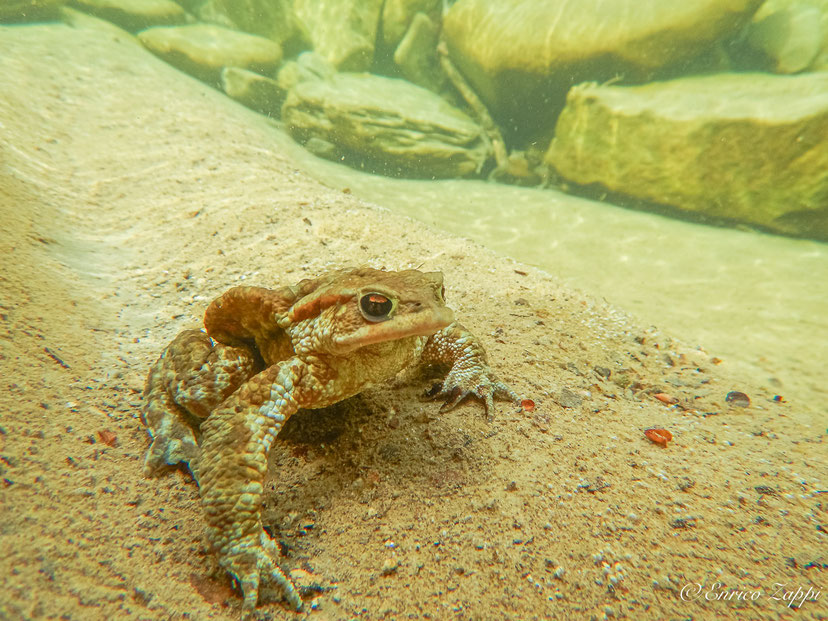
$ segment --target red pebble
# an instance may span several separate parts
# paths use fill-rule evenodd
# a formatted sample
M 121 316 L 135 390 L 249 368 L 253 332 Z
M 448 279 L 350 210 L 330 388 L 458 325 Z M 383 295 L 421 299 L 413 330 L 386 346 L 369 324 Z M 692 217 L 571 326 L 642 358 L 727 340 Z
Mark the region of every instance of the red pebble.
M 521 401 L 521 406 L 524 412 L 530 412 L 534 411 L 535 407 L 535 402 L 530 399 L 525 399 Z
M 651 441 L 664 447 L 666 447 L 668 442 L 672 440 L 673 436 L 669 431 L 659 428 L 650 428 L 645 430 L 644 431 L 644 435 Z
M 652 396 L 658 400 L 666 404 L 671 405 L 677 403 L 678 399 L 669 395 L 665 393 L 657 393 Z
M 118 445 L 117 435 L 113 432 L 107 429 L 105 429 L 97 432 L 98 439 L 103 443 L 111 447 L 114 447 Z

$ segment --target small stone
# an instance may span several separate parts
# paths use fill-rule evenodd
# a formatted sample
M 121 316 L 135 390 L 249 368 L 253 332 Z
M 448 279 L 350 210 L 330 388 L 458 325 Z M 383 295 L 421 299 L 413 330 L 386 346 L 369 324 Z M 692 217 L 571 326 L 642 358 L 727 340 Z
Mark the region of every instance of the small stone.
M 154 595 L 146 590 L 136 587 L 133 590 L 133 596 L 134 600 L 140 604 L 145 606 L 153 599 Z
M 580 406 L 583 400 L 582 397 L 567 388 L 563 388 L 557 399 L 558 404 L 565 408 L 575 408 Z
M 686 518 L 676 518 L 670 522 L 670 526 L 675 529 L 687 529 L 696 527 L 696 522 L 695 518 L 688 517 Z
M 750 403 L 750 398 L 745 393 L 737 391 L 732 391 L 726 394 L 726 402 L 731 405 L 744 408 L 749 407 Z
M 592 369 L 597 375 L 605 379 L 609 379 L 611 375 L 611 369 L 604 367 L 597 366 Z
M 381 572 L 383 576 L 387 576 L 395 573 L 399 566 L 399 564 L 395 559 L 389 558 L 382 564 Z
M 690 489 L 696 485 L 695 481 L 688 477 L 683 477 L 678 483 L 678 488 L 682 491 L 686 491 Z

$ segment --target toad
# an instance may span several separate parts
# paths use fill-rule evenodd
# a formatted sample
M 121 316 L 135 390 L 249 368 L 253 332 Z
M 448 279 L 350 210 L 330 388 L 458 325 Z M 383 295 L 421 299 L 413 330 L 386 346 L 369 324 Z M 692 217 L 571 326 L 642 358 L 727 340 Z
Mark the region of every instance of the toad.
M 291 605 L 299 611 L 304 604 L 294 584 L 277 564 L 278 548 L 262 527 L 261 510 L 269 449 L 288 418 L 299 409 L 323 409 L 419 364 L 437 364 L 449 370 L 431 396 L 446 399 L 441 411 L 452 408 L 469 395 L 480 400 L 491 417 L 494 397 L 519 402 L 518 396 L 492 374 L 481 343 L 454 320 L 453 311 L 445 305 L 442 273 L 413 270 L 394 271 L 361 268 L 339 270 L 280 289 L 244 286 L 230 289 L 211 303 L 204 314 L 205 331 L 185 330 L 173 340 L 152 367 L 147 378 L 142 417 L 152 441 L 145 460 L 145 472 L 150 476 L 170 465 L 187 464 L 198 483 L 207 528 L 206 540 L 222 567 L 239 583 L 243 596 L 243 617 L 254 615 L 261 581 L 276 582 Z

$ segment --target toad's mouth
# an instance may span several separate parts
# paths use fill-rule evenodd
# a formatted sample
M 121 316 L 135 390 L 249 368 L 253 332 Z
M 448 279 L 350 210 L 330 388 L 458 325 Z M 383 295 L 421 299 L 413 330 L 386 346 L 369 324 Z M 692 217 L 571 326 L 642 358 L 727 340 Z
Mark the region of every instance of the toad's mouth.
M 345 353 L 369 345 L 418 336 L 429 336 L 450 325 L 454 320 L 454 314 L 451 308 L 444 307 L 436 308 L 432 307 L 419 312 L 402 315 L 380 323 L 371 323 L 367 322 L 359 329 L 347 335 L 336 339 L 336 343 L 338 352 Z

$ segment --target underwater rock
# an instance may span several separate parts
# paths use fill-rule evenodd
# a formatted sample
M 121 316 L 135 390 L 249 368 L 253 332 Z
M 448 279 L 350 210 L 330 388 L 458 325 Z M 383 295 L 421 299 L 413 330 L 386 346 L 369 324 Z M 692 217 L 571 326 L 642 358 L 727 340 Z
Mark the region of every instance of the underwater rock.
M 445 77 L 437 56 L 438 30 L 429 17 L 423 13 L 417 13 L 414 17 L 408 30 L 394 53 L 394 60 L 404 77 L 415 84 L 436 92 L 440 91 L 446 83 Z
M 294 10 L 309 32 L 314 51 L 327 59 L 340 71 L 364 71 L 369 69 L 373 61 L 376 40 L 383 0 L 294 0 Z
M 611 191 L 711 217 L 759 225 L 775 231 L 828 238 L 828 73 L 781 76 L 757 73 L 731 73 L 681 79 L 635 87 L 600 86 L 590 82 L 572 88 L 557 123 L 556 134 L 545 159 L 562 176 L 581 185 L 598 184 Z
M 398 46 L 408 31 L 415 15 L 422 12 L 434 23 L 439 23 L 441 15 L 442 0 L 386 0 L 383 6 L 382 15 L 382 38 L 386 47 L 393 49 Z
M 109 21 L 126 30 L 133 33 L 150 27 L 179 25 L 187 21 L 188 16 L 185 10 L 172 0 L 72 0 L 70 5 L 84 12 L 105 20 Z
M 231 98 L 256 111 L 271 117 L 279 117 L 282 106 L 288 92 L 280 87 L 276 80 L 263 76 L 258 73 L 236 67 L 225 67 L 221 73 L 221 81 L 224 92 Z
M 138 38 L 146 48 L 172 65 L 214 86 L 220 86 L 220 72 L 226 66 L 238 67 L 266 74 L 274 73 L 281 58 L 281 48 L 271 40 L 259 36 L 243 33 L 213 25 L 198 24 L 185 26 L 152 28 L 138 33 Z
M 340 157 L 340 151 L 337 146 L 321 138 L 311 137 L 304 145 L 305 149 L 317 156 L 326 159 L 335 160 Z
M 288 131 L 303 144 L 313 137 L 335 145 L 346 163 L 391 176 L 444 178 L 468 176 L 477 173 L 490 156 L 490 149 L 481 128 L 469 117 L 432 92 L 404 81 L 367 74 L 338 74 L 330 80 L 314 80 L 302 82 L 290 91 L 282 111 L 282 116 Z
M 539 119 L 550 119 L 552 109 L 563 105 L 566 92 L 571 85 L 590 80 L 600 82 L 619 77 L 640 81 L 649 78 L 654 71 L 699 54 L 718 39 L 738 32 L 763 0 L 687 0 L 680 5 L 662 0 L 505 0 L 458 0 L 443 17 L 443 32 L 451 58 L 504 128 L 517 127 L 517 134 L 537 134 Z
M 56 19 L 59 15 L 61 6 L 65 4 L 66 0 L 2 0 L 0 3 L 0 22 L 21 22 L 47 20 Z
M 297 17 L 293 9 L 291 0 L 207 0 L 197 4 L 191 10 L 203 21 L 257 35 L 267 38 L 278 43 L 288 56 L 310 47 L 310 39 L 304 25 Z
M 291 60 L 284 63 L 277 74 L 277 81 L 280 87 L 287 92 L 299 83 L 309 80 L 330 79 L 336 74 L 335 68 L 324 58 L 313 52 L 304 52 L 295 60 Z
M 818 56 L 822 57 L 823 68 L 828 68 L 828 9 L 828 0 L 816 0 L 806 3 L 787 0 L 772 0 L 765 3 L 756 14 L 747 30 L 747 41 L 752 48 L 762 53 L 770 62 L 769 70 L 779 73 L 795 73 L 817 65 Z M 821 6 L 813 5 L 821 2 Z

